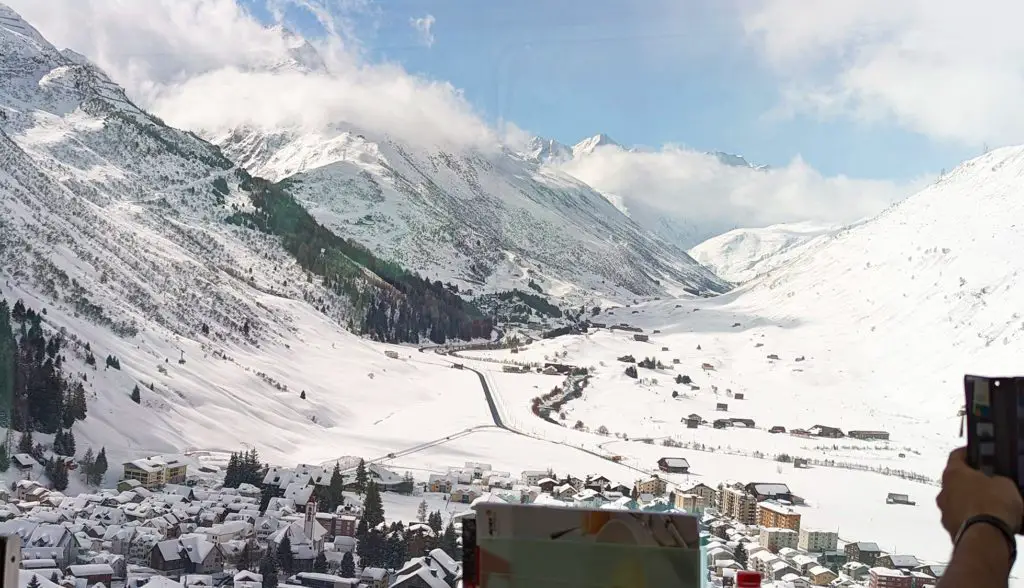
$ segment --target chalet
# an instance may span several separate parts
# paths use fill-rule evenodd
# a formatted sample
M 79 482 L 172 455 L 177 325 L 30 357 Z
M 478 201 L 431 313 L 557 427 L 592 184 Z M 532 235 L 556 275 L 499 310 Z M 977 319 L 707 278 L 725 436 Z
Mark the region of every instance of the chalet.
M 806 458 L 794 458 L 793 462 L 794 468 L 808 468 L 808 463 Z
M 233 588 L 262 588 L 263 575 L 247 570 L 243 570 L 236 573 L 233 578 Z
M 673 364 L 676 365 L 680 364 L 681 363 L 679 358 L 674 358 L 673 360 Z
M 726 403 L 716 403 L 716 411 L 728 411 L 728 404 Z
M 716 429 L 724 429 L 733 426 L 732 420 L 728 419 L 717 419 L 713 421 L 713 427 Z
M 769 429 L 769 433 L 775 434 L 778 433 L 786 433 L 786 429 L 784 426 L 780 426 L 776 425 L 778 426 L 773 426 Z
M 649 340 L 649 336 L 645 334 L 636 333 L 632 336 L 634 340 L 640 342 L 648 342 Z
M 887 495 L 886 502 L 887 504 L 910 505 L 916 505 L 916 502 L 910 500 L 908 496 L 909 495 L 897 493 L 890 493 Z
M 845 545 L 844 550 L 850 562 L 858 562 L 869 566 L 874 566 L 876 560 L 881 555 L 881 551 L 877 544 L 873 542 L 852 542 Z
M 707 506 L 714 505 L 716 500 L 716 495 L 717 493 L 715 489 L 702 483 L 700 483 L 689 489 L 685 490 L 685 494 L 695 495 L 700 497 L 703 505 Z
M 734 400 L 742 400 L 745 398 L 744 393 L 743 393 L 738 392 L 733 395 Z
M 367 567 L 362 569 L 359 577 L 361 584 L 365 584 L 369 588 L 387 588 L 389 585 L 389 572 L 383 568 Z
M 23 471 L 31 470 L 33 466 L 38 465 L 35 459 L 31 455 L 24 453 L 13 454 L 11 462 L 18 470 Z
M 802 437 L 810 437 L 811 435 L 809 431 L 802 429 L 792 429 L 789 434 L 793 436 Z
M 732 418 L 728 420 L 730 420 L 734 426 L 740 426 L 748 428 L 755 428 L 755 421 L 751 419 L 743 418 Z
M 842 430 L 835 427 L 830 427 L 826 425 L 815 425 L 808 430 L 808 432 L 816 437 L 826 437 L 830 439 L 840 439 L 844 436 Z
M 694 429 L 698 428 L 702 421 L 699 415 L 692 414 L 682 420 L 685 422 L 687 428 Z
M 591 489 L 600 492 L 610 485 L 610 480 L 602 475 L 598 475 L 596 476 L 588 477 L 583 486 L 587 489 Z
M 458 485 L 451 491 L 450 500 L 454 502 L 469 504 L 482 494 L 480 487 L 475 485 Z
M 558 483 L 554 478 L 547 477 L 538 481 L 536 485 L 540 487 L 543 492 L 551 493 L 558 484 Z
M 688 461 L 684 458 L 666 457 L 662 457 L 657 462 L 660 470 L 664 472 L 673 473 L 680 473 L 687 474 L 690 467 Z
M 850 431 L 846 434 L 852 438 L 863 440 L 889 440 L 889 433 L 884 431 Z
M 794 502 L 794 497 L 791 491 L 785 483 L 750 483 L 745 486 L 746 492 L 754 497 L 757 502 L 768 500 L 772 500 L 790 502 Z
M 114 573 L 113 568 L 108 564 L 101 563 L 97 564 L 71 565 L 68 569 L 69 574 L 80 580 L 85 579 L 88 585 L 93 585 L 97 583 L 102 583 L 106 586 L 110 585 L 112 581 Z
M 708 363 L 702 363 L 702 370 L 707 371 L 715 371 L 715 367 L 712 364 Z

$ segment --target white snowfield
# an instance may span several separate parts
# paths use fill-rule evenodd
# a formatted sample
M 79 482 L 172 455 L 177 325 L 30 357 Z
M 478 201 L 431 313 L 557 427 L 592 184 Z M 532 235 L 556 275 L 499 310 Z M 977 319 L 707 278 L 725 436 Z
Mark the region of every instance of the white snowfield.
M 711 238 L 691 248 L 688 252 L 693 258 L 716 273 L 720 277 L 733 283 L 744 283 L 781 266 L 800 255 L 803 247 L 827 238 L 841 227 L 810 223 L 792 223 L 752 229 L 748 228 L 736 229 Z

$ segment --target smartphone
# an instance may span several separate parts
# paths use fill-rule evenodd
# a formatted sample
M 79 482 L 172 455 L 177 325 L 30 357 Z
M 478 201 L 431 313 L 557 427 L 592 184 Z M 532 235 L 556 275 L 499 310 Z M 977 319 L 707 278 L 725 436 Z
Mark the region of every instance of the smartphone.
M 1024 444 L 1020 441 L 1024 432 L 1024 377 L 990 377 L 966 375 L 964 379 L 967 434 L 967 459 L 970 466 L 988 475 L 1000 475 L 1014 480 L 1024 496 Z

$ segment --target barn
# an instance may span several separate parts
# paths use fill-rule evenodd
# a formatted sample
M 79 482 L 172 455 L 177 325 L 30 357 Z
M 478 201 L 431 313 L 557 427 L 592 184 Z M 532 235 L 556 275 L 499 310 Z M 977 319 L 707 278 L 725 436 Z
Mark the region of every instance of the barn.
M 680 473 L 687 474 L 690 467 L 688 461 L 684 458 L 666 457 L 662 457 L 657 462 L 660 470 L 669 473 Z

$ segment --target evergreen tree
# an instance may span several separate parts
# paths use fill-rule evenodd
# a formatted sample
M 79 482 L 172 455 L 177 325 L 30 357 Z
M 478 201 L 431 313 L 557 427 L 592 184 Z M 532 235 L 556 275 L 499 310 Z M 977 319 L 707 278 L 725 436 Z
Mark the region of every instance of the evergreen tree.
M 0 299 L 0 404 L 0 427 L 10 427 L 12 423 L 12 415 L 11 410 L 14 400 L 15 374 L 15 363 L 17 355 L 17 347 L 11 322 L 10 308 L 5 300 Z
M 239 478 L 239 459 L 237 453 L 233 452 L 230 457 L 225 473 L 225 477 L 223 485 L 228 488 L 237 488 L 240 483 Z
M 33 449 L 34 445 L 31 428 L 27 428 L 22 434 L 19 440 L 18 446 L 17 448 L 19 453 L 31 453 Z
M 88 365 L 95 367 L 96 363 L 96 361 L 95 357 L 92 353 L 91 351 L 87 351 L 86 354 L 85 359 L 85 363 Z
M 375 529 L 370 529 L 363 540 L 357 543 L 357 550 L 360 558 L 360 562 L 363 567 L 382 567 L 386 565 L 386 551 L 384 535 Z
M 422 523 L 426 522 L 427 518 L 427 512 L 428 506 L 426 501 L 422 500 L 418 507 L 417 516 L 417 520 Z
M 38 578 L 37 574 L 33 573 L 31 578 L 27 584 L 27 588 L 40 588 L 41 585 Z
M 328 568 L 326 556 L 323 552 L 320 552 L 314 561 L 313 566 L 313 571 L 319 573 L 326 573 Z
M 59 455 L 66 455 L 64 452 L 64 447 L 63 434 L 62 430 L 58 429 L 55 434 L 52 448 L 54 452 Z
M 351 578 L 355 577 L 355 565 L 354 558 L 351 552 L 346 552 L 342 558 L 340 569 L 340 576 L 344 578 Z
M 333 512 L 336 508 L 344 503 L 344 496 L 343 492 L 344 486 L 343 478 L 338 463 L 335 463 L 332 473 L 327 492 L 329 508 Z
M 259 567 L 259 572 L 262 576 L 262 588 L 276 588 L 278 585 L 278 568 L 277 561 L 268 549 L 266 553 L 261 559 Z
M 389 534 L 385 542 L 385 566 L 390 569 L 401 569 L 405 564 L 407 557 L 407 547 L 405 543 L 397 532 Z
M 286 575 L 291 575 L 293 571 L 294 563 L 293 555 L 291 547 L 291 543 L 287 533 L 286 532 L 277 548 L 277 560 L 280 568 Z
M 130 396 L 131 400 L 137 404 L 141 404 L 141 394 L 139 386 L 136 384 L 133 389 Z
M 356 472 L 356 489 L 361 496 L 367 487 L 367 473 L 364 460 L 360 458 Z
M 77 448 L 75 438 L 71 429 L 67 429 L 69 430 L 64 434 L 64 446 L 66 453 L 63 455 L 74 456 L 76 453 Z
M 0 472 L 5 472 L 9 470 L 10 464 L 10 457 L 8 449 L 6 444 L 0 444 Z
M 300 394 L 300 399 L 306 400 L 306 394 L 304 390 L 302 390 Z
M 429 515 L 428 520 L 428 526 L 433 530 L 435 535 L 440 534 L 443 528 L 443 520 L 439 511 L 434 511 Z
M 68 471 L 65 463 L 63 459 L 59 459 L 46 462 L 45 471 L 55 490 L 62 491 L 67 488 L 68 482 Z
M 746 548 L 743 542 L 739 543 L 734 551 L 734 554 L 733 558 L 740 567 L 742 569 L 747 569 L 748 558 Z
M 363 515 L 368 525 L 371 529 L 384 522 L 384 512 L 381 498 L 377 484 L 371 481 L 367 486 L 365 498 Z
M 440 548 L 451 557 L 457 561 L 461 561 L 461 555 L 458 551 L 457 537 L 454 527 L 453 522 L 449 521 L 440 540 Z
M 254 554 L 253 544 L 251 540 L 245 543 L 240 553 L 238 564 L 239 570 L 250 570 L 253 564 Z
M 70 400 L 70 409 L 74 416 L 75 420 L 85 420 L 87 413 L 87 407 L 84 387 L 79 381 L 72 390 Z
M 108 464 L 105 451 L 105 447 L 101 447 L 100 451 L 96 458 L 93 469 L 94 475 L 93 484 L 97 485 L 101 484 L 108 468 Z

